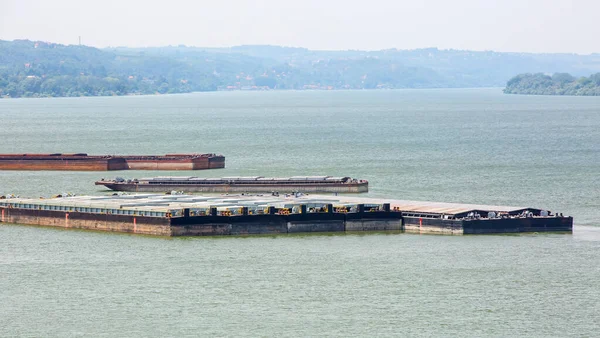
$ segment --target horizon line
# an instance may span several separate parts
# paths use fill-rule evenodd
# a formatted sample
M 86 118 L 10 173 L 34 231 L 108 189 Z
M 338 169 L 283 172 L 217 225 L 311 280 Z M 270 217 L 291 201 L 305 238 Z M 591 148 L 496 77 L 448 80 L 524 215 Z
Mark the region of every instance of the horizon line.
M 229 46 L 220 46 L 216 47 L 187 45 L 184 44 L 139 46 L 108 46 L 102 47 L 77 43 L 67 44 L 56 42 L 40 40 L 31 40 L 26 38 L 24 39 L 18 39 L 8 40 L 0 39 L 0 41 L 9 42 L 27 41 L 36 43 L 40 43 L 54 44 L 64 46 L 69 46 L 95 48 L 100 50 L 107 49 L 116 49 L 120 48 L 137 49 L 166 48 L 186 48 L 222 50 L 227 49 L 231 49 L 241 47 L 273 47 L 294 49 L 298 49 L 306 51 L 319 52 L 374 52 L 397 51 L 414 51 L 425 50 L 448 51 L 457 51 L 486 53 L 525 54 L 535 54 L 576 55 L 587 56 L 600 55 L 600 52 L 585 53 L 569 52 L 533 52 L 511 51 L 500 51 L 488 49 L 463 49 L 431 47 L 408 48 L 404 49 L 393 47 L 382 49 L 312 49 L 305 47 L 270 44 L 245 44 Z

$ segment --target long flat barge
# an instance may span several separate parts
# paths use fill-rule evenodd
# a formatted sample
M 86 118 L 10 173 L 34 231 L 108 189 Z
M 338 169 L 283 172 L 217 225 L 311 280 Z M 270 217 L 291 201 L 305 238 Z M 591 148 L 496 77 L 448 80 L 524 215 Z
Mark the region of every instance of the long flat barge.
M 341 196 L 310 195 L 266 196 L 231 195 L 214 197 L 192 195 L 132 194 L 134 195 L 57 197 L 46 199 L 6 198 L 0 200 L 1 223 L 6 223 L 108 231 L 165 236 L 204 236 L 328 232 L 382 231 L 452 234 L 481 234 L 535 232 L 572 232 L 573 219 L 544 209 L 410 201 L 373 199 Z
M 85 153 L 76 153 L 70 154 L 54 153 L 52 154 L 0 154 L 0 170 L 57 170 L 82 171 L 140 170 L 195 170 L 225 168 L 225 157 L 217 154 L 178 154 L 156 155 L 89 155 Z
M 289 193 L 293 192 L 316 193 L 359 193 L 368 192 L 368 181 L 347 177 L 317 176 L 300 176 L 273 178 L 258 176 L 241 177 L 203 178 L 187 176 L 183 177 L 164 177 L 133 179 L 126 180 L 122 178 L 107 180 L 103 179 L 94 183 L 116 191 L 141 192 L 169 192 L 173 191 L 219 193 L 247 193 L 270 192 Z

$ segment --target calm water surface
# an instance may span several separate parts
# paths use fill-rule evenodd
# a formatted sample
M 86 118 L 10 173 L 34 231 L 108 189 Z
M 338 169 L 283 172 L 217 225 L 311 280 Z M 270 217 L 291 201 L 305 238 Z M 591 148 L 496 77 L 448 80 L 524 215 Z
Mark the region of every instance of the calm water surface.
M 332 92 L 232 92 L 163 96 L 0 100 L 0 153 L 49 152 L 86 152 L 92 154 L 162 154 L 172 152 L 219 152 L 227 156 L 226 170 L 193 172 L 197 176 L 258 175 L 348 175 L 370 180 L 370 196 L 410 199 L 542 207 L 574 216 L 576 225 L 574 235 L 536 234 L 513 236 L 428 236 L 397 234 L 284 236 L 170 239 L 0 224 L 0 336 L 399 336 L 592 336 L 600 332 L 600 220 L 600 98 L 574 97 L 509 96 L 496 89 L 469 90 L 340 91 Z M 90 183 L 103 176 L 189 175 L 187 172 L 0 172 L 0 192 L 36 197 L 59 193 L 98 194 L 107 193 Z

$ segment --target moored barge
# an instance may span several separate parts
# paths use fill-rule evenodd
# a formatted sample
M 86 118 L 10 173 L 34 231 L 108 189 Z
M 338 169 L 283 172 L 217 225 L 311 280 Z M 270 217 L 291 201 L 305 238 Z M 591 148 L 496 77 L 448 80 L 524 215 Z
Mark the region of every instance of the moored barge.
M 221 192 L 238 193 L 278 192 L 283 193 L 299 192 L 310 193 L 359 193 L 368 192 L 368 181 L 347 177 L 317 176 L 299 176 L 276 178 L 257 176 L 242 177 L 204 178 L 185 176 L 187 177 L 165 177 L 146 178 L 126 180 L 122 178 L 117 178 L 113 180 L 104 180 L 96 181 L 95 184 L 105 186 L 111 190 L 135 192 L 172 192 L 170 191 L 221 193 Z
M 55 153 L 53 154 L 0 154 L 0 170 L 58 170 L 81 171 L 139 170 L 195 170 L 225 168 L 225 156 L 213 154 L 178 154 L 156 155 L 89 155 L 85 153 L 75 153 L 71 154 Z
M 214 197 L 192 195 L 136 194 L 135 195 L 58 197 L 46 199 L 0 198 L 0 222 L 7 223 L 132 233 L 165 236 L 199 236 L 328 232 L 383 231 L 451 234 L 480 234 L 534 232 L 572 232 L 573 219 L 544 209 L 444 203 L 312 195 L 268 196 L 231 195 Z

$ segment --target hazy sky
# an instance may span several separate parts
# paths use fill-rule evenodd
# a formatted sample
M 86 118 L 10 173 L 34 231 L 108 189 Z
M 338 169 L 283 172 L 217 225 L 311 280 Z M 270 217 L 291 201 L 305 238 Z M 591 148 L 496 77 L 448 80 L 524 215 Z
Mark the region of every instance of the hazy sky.
M 587 53 L 600 52 L 600 0 L 413 0 L 292 0 L 210 0 L 187 1 L 177 0 L 0 0 L 0 40 L 22 39 L 41 40 L 75 45 L 81 35 L 83 44 L 99 47 L 114 46 L 156 46 L 184 44 L 190 46 L 223 47 L 245 44 L 268 44 L 332 50 L 358 49 L 373 50 L 392 48 L 409 49 L 428 47 L 524 52 L 558 52 Z

